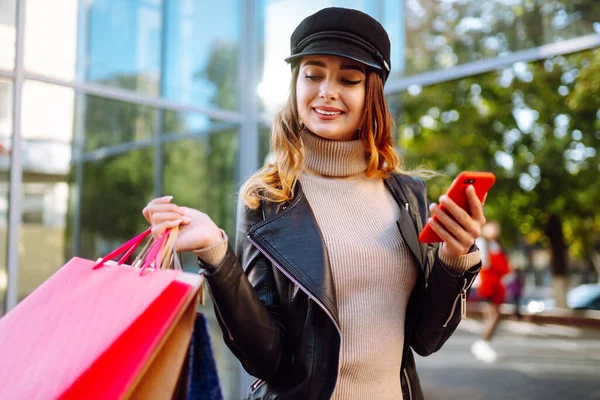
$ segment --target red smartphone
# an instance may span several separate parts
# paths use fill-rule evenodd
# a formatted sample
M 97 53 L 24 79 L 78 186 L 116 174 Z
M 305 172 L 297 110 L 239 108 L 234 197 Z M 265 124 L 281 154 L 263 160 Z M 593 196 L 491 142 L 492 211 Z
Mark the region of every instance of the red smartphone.
M 495 175 L 488 172 L 476 172 L 464 171 L 455 178 L 447 192 L 446 196 L 453 200 L 457 205 L 468 212 L 468 200 L 466 194 L 466 190 L 469 185 L 473 185 L 476 191 L 477 196 L 481 202 L 487 193 L 493 185 L 495 181 Z M 442 240 L 427 222 L 419 237 L 419 241 L 423 243 L 429 243 L 442 242 Z M 433 215 L 434 221 L 439 222 L 437 217 Z M 441 209 L 445 209 L 443 205 L 439 205 Z

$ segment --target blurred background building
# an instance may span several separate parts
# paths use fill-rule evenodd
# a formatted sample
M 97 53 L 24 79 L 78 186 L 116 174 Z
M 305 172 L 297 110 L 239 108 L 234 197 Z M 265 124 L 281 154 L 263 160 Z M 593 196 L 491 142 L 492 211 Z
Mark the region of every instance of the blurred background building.
M 269 122 L 285 100 L 291 71 L 282 59 L 289 53 L 289 37 L 294 27 L 306 16 L 328 5 L 357 8 L 380 20 L 392 38 L 392 74 L 385 89 L 397 123 L 399 151 L 408 150 L 406 161 L 409 168 L 423 163 L 448 175 L 430 183 L 431 197 L 436 198 L 460 169 L 492 170 L 499 176 L 495 194 L 488 200 L 489 216 L 501 220 L 515 266 L 529 270 L 534 286 L 545 287 L 560 281 L 565 288 L 597 278 L 600 217 L 597 210 L 600 130 L 600 4 L 595 0 L 216 0 L 0 0 L 0 316 L 24 298 L 73 256 L 97 258 L 147 227 L 140 211 L 151 198 L 171 193 L 175 202 L 206 211 L 233 239 L 237 187 L 268 157 Z M 225 397 L 237 398 L 247 383 L 237 362 L 223 345 L 212 312 L 207 305 Z

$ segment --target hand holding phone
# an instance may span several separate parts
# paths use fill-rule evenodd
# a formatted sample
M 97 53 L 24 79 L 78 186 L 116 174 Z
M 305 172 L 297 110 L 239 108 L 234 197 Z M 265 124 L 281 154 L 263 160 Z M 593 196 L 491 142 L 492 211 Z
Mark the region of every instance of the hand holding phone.
M 482 202 L 486 195 L 495 182 L 495 178 L 494 174 L 487 172 L 473 172 L 467 171 L 460 174 L 455 178 L 447 192 L 446 196 L 451 199 L 461 208 L 469 213 L 468 198 L 467 200 L 466 190 L 468 186 L 472 185 L 476 192 L 478 199 Z M 419 242 L 426 243 L 442 242 L 442 240 L 428 222 L 419 235 Z M 433 216 L 434 220 L 439 223 L 438 217 Z M 440 205 L 441 210 L 445 210 L 444 206 Z

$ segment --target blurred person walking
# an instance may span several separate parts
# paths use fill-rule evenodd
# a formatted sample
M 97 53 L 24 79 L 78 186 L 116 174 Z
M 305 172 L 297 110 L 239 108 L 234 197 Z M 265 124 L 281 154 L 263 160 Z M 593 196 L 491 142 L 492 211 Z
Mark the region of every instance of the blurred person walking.
M 274 159 L 249 179 L 240 190 L 235 254 L 229 245 L 227 236 L 205 213 L 171 203 L 171 197 L 155 199 L 143 210 L 156 235 L 181 223 L 177 251 L 193 251 L 206 278 L 225 341 L 247 371 L 258 379 L 248 388 L 247 399 L 423 399 L 412 350 L 425 357 L 440 349 L 459 324 L 469 288 L 480 268 L 480 254 L 474 243 L 485 221 L 483 209 L 473 187 L 467 189 L 470 214 L 444 195 L 440 199 L 447 212 L 434 203 L 428 206 L 425 183 L 400 170 L 400 160 L 394 149 L 392 122 L 382 87 L 390 73 L 390 40 L 381 24 L 366 14 L 352 9 L 326 8 L 304 19 L 291 36 L 291 54 L 286 60 L 293 70 L 288 101 L 273 123 L 271 143 Z M 419 243 L 418 234 L 432 212 L 442 223 L 433 222 L 434 231 L 444 240 L 443 245 Z
M 482 332 L 481 339 L 477 340 L 471 347 L 472 354 L 478 359 L 485 362 L 492 363 L 496 361 L 498 356 L 490 343 L 495 333 L 501 317 L 499 309 L 500 305 L 505 301 L 506 291 L 503 281 L 503 277 L 510 271 L 508 259 L 500 240 L 501 233 L 500 224 L 496 221 L 490 221 L 482 227 L 482 236 L 475 241 L 481 252 L 482 264 L 482 268 L 479 275 L 478 298 L 486 303 L 484 314 L 484 327 Z

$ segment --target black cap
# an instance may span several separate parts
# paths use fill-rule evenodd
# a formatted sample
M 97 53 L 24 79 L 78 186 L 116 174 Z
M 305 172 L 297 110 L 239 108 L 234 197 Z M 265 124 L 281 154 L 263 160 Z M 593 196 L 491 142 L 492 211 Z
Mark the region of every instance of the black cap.
M 378 71 L 384 83 L 389 75 L 391 66 L 390 59 L 390 41 L 386 31 L 379 22 L 367 14 L 356 10 L 343 8 L 332 7 L 323 9 L 303 20 L 294 31 L 291 37 L 291 55 L 284 60 L 292 64 L 303 56 L 319 54 L 342 56 L 362 63 Z

